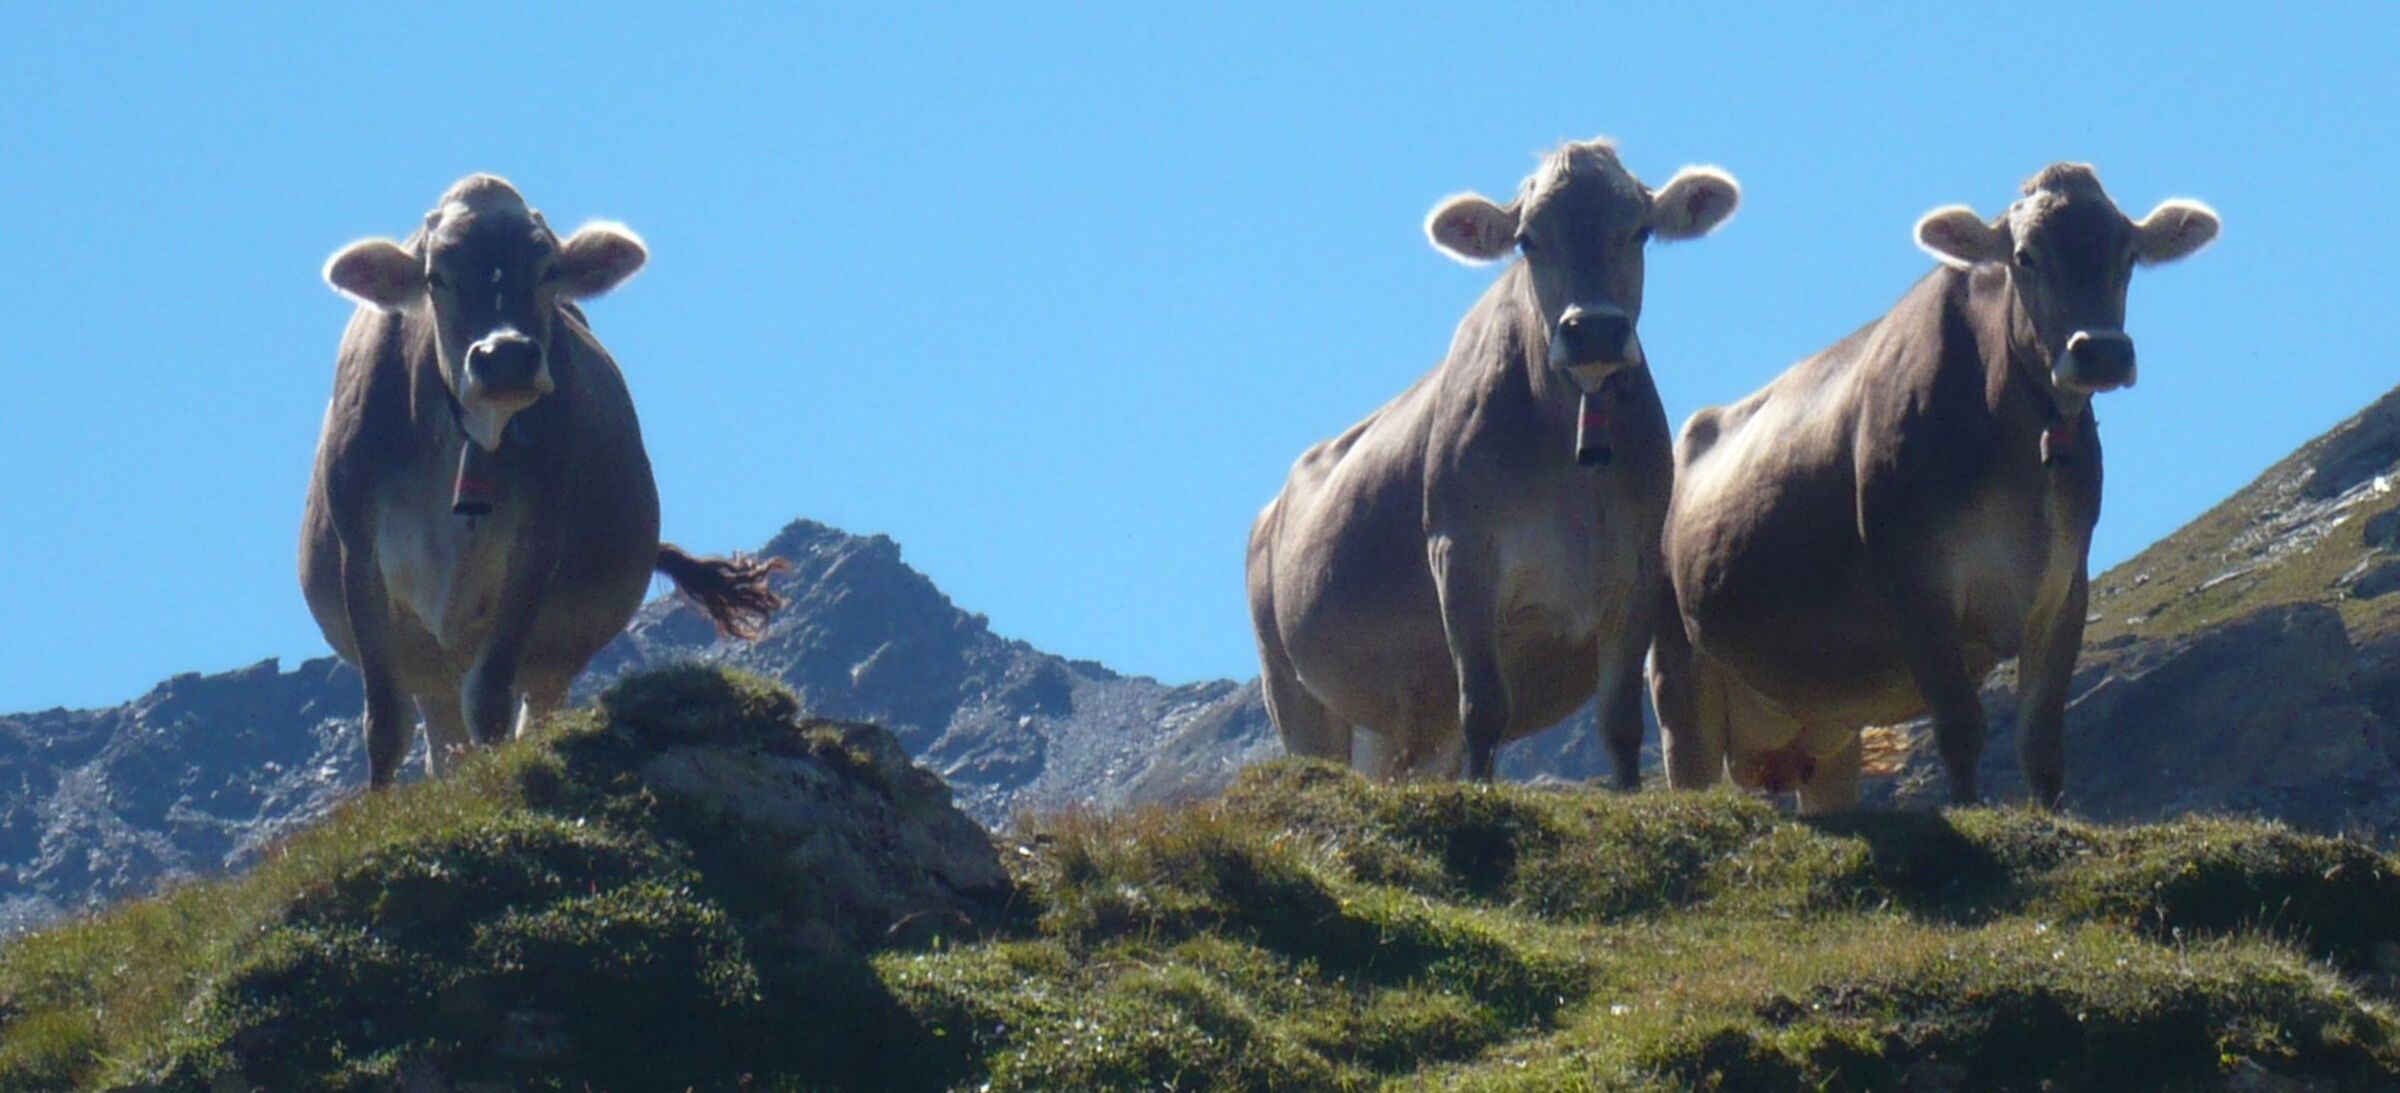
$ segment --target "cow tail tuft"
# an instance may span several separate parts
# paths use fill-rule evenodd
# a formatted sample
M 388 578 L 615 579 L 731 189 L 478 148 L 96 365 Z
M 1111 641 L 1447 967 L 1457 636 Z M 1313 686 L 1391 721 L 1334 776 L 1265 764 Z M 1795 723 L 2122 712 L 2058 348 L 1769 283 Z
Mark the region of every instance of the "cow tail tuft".
M 738 555 L 727 558 L 704 558 L 691 555 L 673 544 L 661 543 L 654 568 L 665 575 L 708 616 L 722 636 L 754 641 L 763 635 L 768 618 L 787 601 L 770 587 L 769 576 L 790 567 L 786 559 L 772 557 L 761 560 Z

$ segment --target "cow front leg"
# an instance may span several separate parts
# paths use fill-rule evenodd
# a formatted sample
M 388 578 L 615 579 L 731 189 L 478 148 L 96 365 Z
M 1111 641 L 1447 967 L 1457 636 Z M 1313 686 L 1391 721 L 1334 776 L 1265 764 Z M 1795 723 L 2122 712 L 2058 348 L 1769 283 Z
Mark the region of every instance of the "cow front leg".
M 1503 741 L 1508 721 L 1508 701 L 1503 680 L 1492 657 L 1459 662 L 1460 688 L 1459 723 L 1464 745 L 1462 776 L 1475 781 L 1490 782 L 1495 777 L 1497 752 Z
M 1659 596 L 1645 591 L 1635 597 L 1636 609 L 1628 612 L 1625 625 L 1614 633 L 1601 634 L 1595 709 L 1597 734 L 1610 755 L 1614 786 L 1621 791 L 1636 791 L 1641 783 L 1641 746 L 1645 728 L 1642 714 L 1645 655 L 1651 647 Z M 1663 597 L 1672 610 L 1671 592 Z
M 352 548 L 346 537 L 342 573 L 344 606 L 363 683 L 364 696 L 362 730 L 368 758 L 370 788 L 380 790 L 394 784 L 414 734 L 415 721 L 405 701 L 392 664 L 392 647 L 388 635 L 388 604 L 382 580 L 369 552 Z
M 2063 731 L 2068 692 L 2080 651 L 2088 600 L 2088 579 L 2080 573 L 2073 580 L 2061 604 L 2047 610 L 2037 610 L 2028 621 L 2019 663 L 2020 687 L 2018 703 L 2017 749 L 2020 765 L 2036 805 L 2055 809 L 2063 796 L 2065 765 Z
M 1450 537 L 1437 535 L 1430 540 L 1428 550 L 1449 650 L 1456 670 L 1458 687 L 1458 730 L 1463 739 L 1463 777 L 1486 783 L 1494 778 L 1497 752 L 1505 737 L 1510 715 L 1505 677 L 1498 659 L 1495 608 L 1487 582 L 1492 566 L 1472 564 Z
M 1610 757 L 1613 784 L 1616 789 L 1627 792 L 1638 790 L 1642 782 L 1641 756 L 1644 722 L 1642 715 L 1644 682 L 1642 649 L 1634 648 L 1629 662 L 1622 657 L 1602 667 L 1595 711 L 1598 733 Z
M 518 697 L 514 683 L 515 670 L 513 649 L 501 655 L 487 649 L 464 679 L 461 699 L 470 733 L 478 745 L 493 745 L 508 739 L 514 726 Z
M 494 608 L 494 625 L 463 681 L 462 702 L 469 728 L 477 744 L 490 745 L 508 740 L 517 724 L 520 696 L 518 675 L 537 622 L 544 593 L 558 558 L 557 526 L 563 521 L 556 512 L 547 512 L 523 544 L 511 578 Z
M 362 729 L 369 758 L 369 784 L 371 789 L 386 789 L 395 782 L 414 736 L 415 722 L 401 692 L 388 669 L 370 673 L 361 667 L 366 686 Z
M 1944 765 L 1953 805 L 1972 805 L 1979 801 L 1977 767 L 1985 748 L 1988 729 L 1976 679 L 1969 673 L 1954 621 L 1947 612 L 1948 599 L 1920 593 L 1905 613 L 1910 672 L 1934 719 L 1934 737 Z
M 518 610 L 500 616 L 508 622 L 495 629 L 463 680 L 461 701 L 470 733 L 478 745 L 493 745 L 510 739 L 516 726 L 521 694 L 517 681 L 522 650 L 534 611 L 529 603 Z

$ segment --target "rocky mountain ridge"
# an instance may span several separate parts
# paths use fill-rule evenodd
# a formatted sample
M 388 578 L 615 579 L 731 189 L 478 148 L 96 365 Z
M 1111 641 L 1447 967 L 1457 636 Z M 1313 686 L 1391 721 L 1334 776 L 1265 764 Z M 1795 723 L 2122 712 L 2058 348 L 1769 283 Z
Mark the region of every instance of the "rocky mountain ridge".
M 2216 509 L 2095 580 L 2090 628 L 2069 717 L 2070 808 L 2089 816 L 2128 820 L 2219 809 L 2273 816 L 2310 828 L 2400 834 L 2400 497 L 2400 389 L 2268 470 Z M 856 536 L 803 519 L 764 547 L 793 564 L 776 582 L 791 604 L 756 645 L 720 642 L 698 614 L 672 598 L 649 603 L 578 685 L 579 700 L 630 671 L 688 659 L 736 665 L 784 683 L 815 715 L 887 725 L 910 754 L 950 782 L 962 807 L 986 825 L 1005 825 L 1015 811 L 1114 806 L 1214 794 L 1243 766 L 1280 752 L 1253 681 L 1173 685 L 1050 654 L 995 633 L 985 617 L 959 609 L 884 536 Z M 329 657 L 284 670 L 272 660 L 222 674 L 176 676 L 123 707 L 0 715 L 0 922 L 17 928 L 183 876 L 241 867 L 264 844 L 319 815 L 364 783 L 356 674 Z M 1925 725 L 1876 729 L 1868 800 L 1887 808 L 1939 804 L 1941 781 Z M 1606 772 L 1587 711 L 1501 754 L 1504 777 L 1586 780 Z M 2012 747 L 2013 677 L 2005 667 L 1986 689 L 1994 724 L 1983 781 L 2001 799 L 2021 794 Z
M 790 602 L 757 644 L 721 642 L 700 614 L 672 596 L 648 604 L 578 683 L 575 699 L 585 702 L 628 672 L 687 660 L 736 665 L 783 682 L 818 716 L 885 724 L 910 753 L 952 783 L 961 806 L 986 825 L 1002 825 L 1018 810 L 1116 806 L 1220 787 L 1241 764 L 1277 751 L 1255 684 L 1215 681 L 1175 685 L 1057 656 L 993 633 L 987 618 L 959 609 L 884 536 L 856 536 L 805 519 L 791 524 L 762 550 L 792 563 L 775 584 Z M 12 787 L 0 807 L 0 929 L 21 929 L 74 909 L 149 890 L 169 878 L 242 868 L 265 845 L 358 791 L 364 780 L 358 676 L 328 656 L 285 670 L 273 659 L 224 673 L 178 675 L 122 707 L 0 715 L 0 784 Z
M 805 708 L 820 716 L 873 722 L 889 727 L 913 756 L 951 783 L 963 807 L 989 825 L 1004 822 L 1013 810 L 1122 805 L 1160 752 L 1160 741 L 1200 722 L 1219 727 L 1227 740 L 1254 741 L 1269 733 L 1256 688 L 1222 680 L 1172 686 L 1147 677 L 1121 675 L 1096 662 L 1066 659 L 994 633 L 985 617 L 959 609 L 929 579 L 902 561 L 899 545 L 885 535 L 856 536 L 804 519 L 784 528 L 761 552 L 791 563 L 774 584 L 789 602 L 756 643 L 720 641 L 700 612 L 678 598 L 662 598 L 644 607 L 621 638 L 598 657 L 579 686 L 591 691 L 630 671 L 689 659 L 738 667 L 778 680 L 795 691 Z

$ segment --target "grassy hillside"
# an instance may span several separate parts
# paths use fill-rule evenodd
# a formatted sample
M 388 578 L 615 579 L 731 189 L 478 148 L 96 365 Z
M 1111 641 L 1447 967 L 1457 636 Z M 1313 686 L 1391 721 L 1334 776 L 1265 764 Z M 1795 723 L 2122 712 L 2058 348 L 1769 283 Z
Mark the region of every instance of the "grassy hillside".
M 843 921 L 843 885 L 642 783 L 636 772 L 662 742 L 723 739 L 810 756 L 827 778 L 887 778 L 839 736 L 794 716 L 788 696 L 754 680 L 692 670 L 625 683 L 596 709 L 474 763 L 459 778 L 355 803 L 243 879 L 200 885 L 13 942 L 0 952 L 0 1091 L 153 1083 L 162 1088 L 472 1088 L 648 1089 L 979 1088 L 1339 1089 L 1381 1087 L 1722 1089 L 2275 1088 L 2280 1076 L 2351 1089 L 2400 1084 L 2400 1030 L 2384 976 L 2400 936 L 2400 863 L 2354 842 L 2301 836 L 2271 825 L 2209 821 L 2110 829 L 2012 810 L 1875 815 L 1802 823 L 1735 794 L 1613 796 L 1582 790 L 1372 785 L 1337 769 L 1287 760 L 1250 770 L 1223 800 L 1176 810 L 1032 820 L 1002 849 L 1016 882 L 1005 912 L 861 934 Z

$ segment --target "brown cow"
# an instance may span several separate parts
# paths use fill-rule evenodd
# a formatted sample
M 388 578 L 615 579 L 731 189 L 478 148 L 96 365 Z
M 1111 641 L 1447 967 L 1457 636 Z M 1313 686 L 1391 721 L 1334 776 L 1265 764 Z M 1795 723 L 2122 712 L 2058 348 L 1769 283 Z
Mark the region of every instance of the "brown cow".
M 2139 224 L 2120 213 L 2088 166 L 2059 164 L 2040 172 L 2003 216 L 1988 224 L 1964 206 L 1936 209 L 1917 224 L 1917 241 L 1942 262 L 1886 315 L 1791 369 L 1744 401 L 1694 414 L 1677 444 L 1678 474 L 1664 545 L 1681 626 L 1662 621 L 1651 677 L 1674 787 L 1714 783 L 1728 767 L 1741 785 L 1799 792 L 1804 812 L 1852 808 L 1860 774 L 1860 726 L 1906 720 L 1930 710 L 1954 802 L 1971 803 L 1987 725 L 1977 688 L 2000 659 L 2020 659 L 2019 757 L 2036 801 L 2054 806 L 2062 791 L 2064 694 L 2080 648 L 2087 593 L 2087 555 L 2101 500 L 2102 460 L 2091 396 L 2135 382 L 2133 343 L 2122 328 L 2132 268 L 2185 258 L 2217 235 L 2218 217 L 2194 201 L 2166 201 Z
M 1458 771 L 1488 780 L 1499 745 L 1556 723 L 1598 690 L 1603 696 L 1599 720 L 1621 785 L 1638 781 L 1640 666 L 1662 577 L 1657 544 L 1672 476 L 1669 431 L 1635 328 L 1642 304 L 1645 243 L 1704 236 L 1732 213 L 1740 196 L 1732 178 L 1711 168 L 1687 168 L 1655 195 L 1623 168 L 1607 142 L 1571 143 L 1551 153 L 1506 207 L 1468 193 L 1436 207 L 1425 229 L 1438 250 L 1473 264 L 1521 253 L 1459 324 L 1446 360 L 1392 402 L 1297 460 L 1280 495 L 1257 517 L 1249 544 L 1247 582 L 1268 708 L 1289 752 L 1351 761 L 1354 727 L 1365 729 L 1388 774 Z
M 431 768 L 440 774 L 469 742 L 493 742 L 558 707 L 581 668 L 629 621 L 655 568 L 663 571 L 728 633 L 750 633 L 781 601 L 765 584 L 776 563 L 698 559 L 658 540 L 658 497 L 623 376 L 572 301 L 607 293 L 647 260 L 643 243 L 620 225 L 593 223 L 561 242 L 508 182 L 478 174 L 454 184 L 406 242 L 367 239 L 340 250 L 325 267 L 326 281 L 361 304 L 345 331 L 302 527 L 299 576 L 325 638 L 365 677 L 365 739 L 373 787 L 391 783 L 415 733 L 401 696 L 411 696 L 427 727 Z

